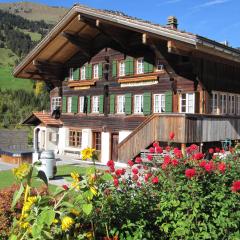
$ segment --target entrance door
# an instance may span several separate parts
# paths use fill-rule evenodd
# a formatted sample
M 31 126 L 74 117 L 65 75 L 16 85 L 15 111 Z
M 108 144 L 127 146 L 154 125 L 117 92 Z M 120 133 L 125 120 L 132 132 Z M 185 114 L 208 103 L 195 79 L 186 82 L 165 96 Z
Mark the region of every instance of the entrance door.
M 119 134 L 115 133 L 114 132 L 111 136 L 111 159 L 115 161 L 119 160 L 118 159 L 118 146 L 119 138 Z
M 98 155 L 98 160 L 102 159 L 101 158 L 101 132 L 93 132 L 93 136 L 92 141 L 93 139 L 93 145 L 92 143 L 93 148 L 97 151 Z

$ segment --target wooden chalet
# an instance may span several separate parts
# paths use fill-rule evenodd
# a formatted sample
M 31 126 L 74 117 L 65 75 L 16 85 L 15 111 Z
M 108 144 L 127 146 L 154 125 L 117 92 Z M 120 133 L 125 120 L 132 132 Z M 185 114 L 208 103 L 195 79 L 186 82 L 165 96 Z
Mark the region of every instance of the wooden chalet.
M 163 144 L 168 141 L 170 131 L 175 133 L 175 142 L 184 148 L 187 144 L 194 143 L 204 148 L 217 144 L 227 139 L 236 140 L 240 139 L 240 51 L 236 49 L 200 36 L 178 30 L 176 17 L 169 17 L 167 26 L 163 26 L 127 16 L 118 12 L 98 10 L 80 5 L 75 5 L 52 30 L 27 56 L 14 70 L 15 77 L 45 81 L 52 89 L 51 94 L 51 113 L 47 116 L 54 119 L 54 110 L 61 108 L 60 125 L 51 126 L 46 124 L 37 116 L 28 118 L 24 123 L 36 125 L 35 131 L 36 135 L 44 133 L 45 149 L 53 149 L 62 154 L 75 153 L 88 146 L 98 149 L 102 163 L 112 159 L 120 161 L 125 161 L 136 156 L 155 141 L 159 141 Z

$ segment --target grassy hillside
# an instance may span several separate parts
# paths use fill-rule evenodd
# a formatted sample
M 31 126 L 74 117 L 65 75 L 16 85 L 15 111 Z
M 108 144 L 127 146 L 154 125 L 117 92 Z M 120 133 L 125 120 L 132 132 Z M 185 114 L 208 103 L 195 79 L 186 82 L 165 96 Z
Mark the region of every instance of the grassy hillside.
M 66 13 L 68 11 L 66 8 L 60 7 L 56 7 L 48 6 L 40 4 L 28 2 L 18 2 L 14 3 L 0 3 L 0 9 L 4 10 L 9 12 L 23 17 L 29 20 L 34 20 L 34 21 L 38 20 L 43 20 L 48 23 L 53 24 L 57 23 Z
M 18 60 L 18 56 L 9 49 L 5 48 L 0 48 L 0 67 L 3 66 L 14 66 L 15 62 L 16 61 Z

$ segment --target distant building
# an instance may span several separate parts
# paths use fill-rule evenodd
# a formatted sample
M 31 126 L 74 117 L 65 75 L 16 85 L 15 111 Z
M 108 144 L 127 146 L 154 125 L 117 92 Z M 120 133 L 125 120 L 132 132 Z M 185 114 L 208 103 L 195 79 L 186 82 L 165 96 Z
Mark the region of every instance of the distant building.
M 111 159 L 118 161 L 125 161 L 136 156 L 155 141 L 160 141 L 162 145 L 168 141 L 170 131 L 175 133 L 175 142 L 184 149 L 188 144 L 194 143 L 206 149 L 227 139 L 238 140 L 240 136 L 240 51 L 231 47 L 191 33 L 181 31 L 177 29 L 177 18 L 169 17 L 167 26 L 161 26 L 111 11 L 97 10 L 79 5 L 75 5 L 52 30 L 29 54 L 16 68 L 14 72 L 14 77 L 42 80 L 52 86 L 51 97 L 51 111 L 61 108 L 61 115 L 59 119 L 54 117 L 57 113 L 33 113 L 23 124 L 35 124 L 35 147 L 39 149 L 52 149 L 62 154 L 79 154 L 80 150 L 88 146 L 95 148 L 99 152 L 101 161 L 105 162 Z

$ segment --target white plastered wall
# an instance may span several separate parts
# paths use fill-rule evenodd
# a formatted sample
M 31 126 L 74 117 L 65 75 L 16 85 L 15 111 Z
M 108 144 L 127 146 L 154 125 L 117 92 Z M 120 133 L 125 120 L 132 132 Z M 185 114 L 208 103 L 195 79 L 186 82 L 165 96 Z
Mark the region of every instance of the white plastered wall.
M 110 133 L 108 132 L 102 132 L 101 137 L 101 162 L 106 164 L 110 159 Z
M 124 131 L 119 131 L 119 143 L 125 139 L 130 133 L 131 135 L 131 131 L 123 130 Z

